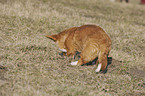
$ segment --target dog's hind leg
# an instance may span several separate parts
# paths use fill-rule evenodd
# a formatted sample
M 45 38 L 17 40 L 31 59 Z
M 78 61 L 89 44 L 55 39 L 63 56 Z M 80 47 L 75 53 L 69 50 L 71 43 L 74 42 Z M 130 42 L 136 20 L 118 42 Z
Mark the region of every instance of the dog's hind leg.
M 101 69 L 104 73 L 107 67 L 107 54 L 103 53 L 105 52 L 100 52 L 98 58 L 99 62 L 98 66 L 96 70 L 97 73 L 101 71 Z
M 97 46 L 96 46 L 93 44 L 89 44 L 89 45 L 85 47 L 82 51 L 80 55 L 80 59 L 77 61 L 71 63 L 71 65 L 82 65 L 94 60 L 96 58 L 98 54 L 98 50 Z

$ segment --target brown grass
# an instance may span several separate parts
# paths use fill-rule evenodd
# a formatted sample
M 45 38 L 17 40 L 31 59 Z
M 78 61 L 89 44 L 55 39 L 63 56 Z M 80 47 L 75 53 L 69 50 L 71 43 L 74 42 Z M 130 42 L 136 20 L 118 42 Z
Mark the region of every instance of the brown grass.
M 141 5 L 134 0 L 132 0 L 129 4 L 116 2 L 110 2 L 106 0 L 39 0 L 2 0 L 0 3 L 0 96 L 68 96 L 102 96 L 111 95 L 116 96 L 120 95 L 133 96 L 141 96 L 145 95 L 145 78 L 144 73 L 145 69 L 144 64 L 145 50 L 145 7 Z M 95 24 L 100 26 L 108 33 L 111 38 L 113 42 L 112 49 L 110 55 L 113 59 L 112 64 L 108 66 L 108 72 L 105 74 L 96 74 L 95 72 L 96 66 L 72 66 L 69 64 L 71 60 L 70 58 L 63 58 L 58 55 L 59 51 L 56 45 L 51 41 L 44 37 L 47 34 L 52 34 L 57 33 L 61 31 L 70 27 L 83 25 L 84 24 Z

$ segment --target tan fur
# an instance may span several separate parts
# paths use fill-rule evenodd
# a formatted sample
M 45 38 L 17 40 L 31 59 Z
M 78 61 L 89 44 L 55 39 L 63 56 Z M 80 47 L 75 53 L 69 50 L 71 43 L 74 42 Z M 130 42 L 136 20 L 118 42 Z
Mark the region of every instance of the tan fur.
M 102 64 L 101 70 L 105 70 L 107 65 L 107 57 L 111 48 L 111 41 L 110 37 L 106 34 L 104 30 L 98 26 L 94 25 L 82 25 L 84 26 L 77 27 L 73 27 L 64 31 L 63 31 L 56 35 L 47 36 L 49 35 L 47 35 L 45 36 L 53 40 L 57 43 L 59 48 L 62 49 L 66 49 L 67 51 L 67 56 L 72 56 L 74 55 L 76 51 L 81 52 L 80 56 L 80 60 L 79 58 L 77 65 L 81 65 L 89 62 L 93 60 L 97 57 L 98 57 L 98 61 L 101 65 Z

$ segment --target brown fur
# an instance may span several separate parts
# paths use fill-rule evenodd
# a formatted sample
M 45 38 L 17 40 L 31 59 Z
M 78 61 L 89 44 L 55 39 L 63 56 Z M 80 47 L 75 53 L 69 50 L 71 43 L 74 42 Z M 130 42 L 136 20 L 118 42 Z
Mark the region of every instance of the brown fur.
M 101 65 L 102 64 L 101 70 L 105 70 L 107 65 L 107 57 L 111 48 L 111 41 L 110 37 L 106 34 L 104 30 L 98 26 L 94 25 L 82 25 L 84 26 L 77 27 L 73 27 L 64 31 L 63 31 L 56 35 L 47 36 L 49 35 L 47 35 L 45 36 L 53 40 L 57 43 L 59 48 L 62 49 L 66 49 L 67 51 L 67 56 L 72 56 L 74 55 L 76 51 L 81 52 L 80 56 L 80 60 L 79 58 L 77 65 L 80 65 L 85 64 L 93 60 L 97 57 L 98 57 L 98 61 Z

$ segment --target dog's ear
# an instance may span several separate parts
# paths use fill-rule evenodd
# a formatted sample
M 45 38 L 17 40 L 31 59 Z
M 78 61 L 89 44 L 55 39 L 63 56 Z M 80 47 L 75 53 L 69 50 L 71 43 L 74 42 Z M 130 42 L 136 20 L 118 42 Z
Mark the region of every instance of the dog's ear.
M 58 35 L 48 35 L 44 36 L 54 41 L 57 41 L 58 37 Z

